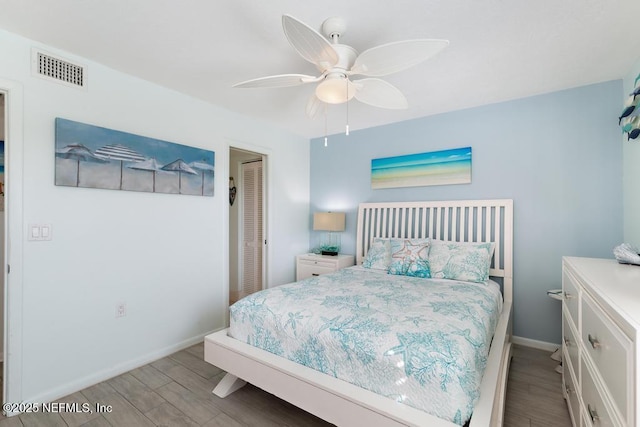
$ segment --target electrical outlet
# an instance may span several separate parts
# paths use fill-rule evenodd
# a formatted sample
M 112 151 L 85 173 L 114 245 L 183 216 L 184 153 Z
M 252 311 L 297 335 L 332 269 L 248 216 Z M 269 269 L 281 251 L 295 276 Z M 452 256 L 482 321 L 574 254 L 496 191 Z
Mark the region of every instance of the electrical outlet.
M 116 313 L 115 317 L 117 318 L 120 317 L 124 317 L 126 314 L 126 307 L 125 303 L 118 303 L 116 307 Z

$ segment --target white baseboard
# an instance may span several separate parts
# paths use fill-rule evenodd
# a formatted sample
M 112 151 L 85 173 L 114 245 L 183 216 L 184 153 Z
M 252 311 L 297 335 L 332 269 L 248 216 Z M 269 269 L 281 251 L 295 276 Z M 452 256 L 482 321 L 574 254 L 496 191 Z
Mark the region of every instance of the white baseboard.
M 516 336 L 512 336 L 512 343 L 515 344 L 528 347 L 546 351 L 553 352 L 561 346 L 560 344 L 557 344 L 541 341 Z
M 188 339 L 181 342 L 153 352 L 137 359 L 125 362 L 101 371 L 47 391 L 36 396 L 25 399 L 23 403 L 40 403 L 51 402 L 112 378 L 155 361 L 203 341 L 204 337 L 225 328 L 220 328 Z

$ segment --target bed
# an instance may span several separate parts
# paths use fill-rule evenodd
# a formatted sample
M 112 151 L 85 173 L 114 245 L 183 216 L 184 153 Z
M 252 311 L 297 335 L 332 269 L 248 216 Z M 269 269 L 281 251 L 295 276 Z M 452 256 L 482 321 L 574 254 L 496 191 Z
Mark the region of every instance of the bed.
M 512 265 L 512 237 L 513 209 L 511 200 L 366 203 L 359 205 L 356 238 L 356 267 L 333 274 L 278 287 L 264 294 L 243 299 L 232 309 L 232 326 L 205 337 L 205 360 L 228 372 L 213 392 L 220 397 L 225 397 L 249 382 L 336 425 L 398 426 L 402 425 L 448 427 L 464 424 L 470 415 L 470 427 L 502 425 L 502 419 L 511 347 Z M 488 273 L 493 281 L 479 284 L 461 280 L 419 278 L 420 274 L 387 275 L 361 265 L 371 264 L 371 254 L 387 241 L 429 242 L 431 248 L 466 244 L 474 247 L 474 253 L 491 258 Z M 455 325 L 445 318 L 443 325 L 453 328 L 458 339 L 481 349 L 469 359 L 454 359 L 450 366 L 432 365 L 441 374 L 433 375 L 423 366 L 418 366 L 396 340 L 431 332 L 435 334 L 445 326 L 427 328 L 436 321 L 430 317 L 425 322 L 409 309 L 407 300 L 426 299 L 417 305 L 433 307 L 440 314 L 451 309 L 445 302 L 452 298 L 447 292 L 457 292 L 488 313 L 486 319 L 473 312 L 465 313 L 480 328 L 476 331 L 469 325 Z M 467 388 L 456 389 L 455 384 L 444 384 L 442 378 L 452 376 L 461 377 L 460 372 L 474 361 L 482 367 L 480 376 L 464 376 L 464 384 L 473 383 L 467 403 L 453 403 L 443 411 L 430 409 L 429 402 L 439 402 L 435 406 L 443 406 Z M 367 320 L 366 333 L 346 338 L 340 328 L 358 318 Z M 294 337 L 290 344 L 262 328 L 266 318 L 278 319 L 280 333 Z M 337 348 L 324 347 L 315 340 L 322 335 L 342 336 Z M 376 384 L 380 376 L 396 381 L 399 388 L 388 390 Z M 290 298 L 286 304 L 263 305 L 274 293 Z M 304 326 L 314 315 L 323 325 L 313 324 L 310 335 L 304 336 Z M 437 382 L 421 390 L 414 386 L 429 377 Z M 301 300 L 305 293 L 309 297 L 296 312 L 289 303 Z M 367 358 L 374 353 L 380 355 L 382 365 L 376 365 Z M 376 309 L 372 304 L 374 299 L 382 299 L 386 308 Z M 430 393 L 438 388 L 446 388 L 445 398 Z M 380 341 L 373 345 L 368 338 L 372 335 L 380 335 Z M 390 364 L 396 364 L 405 375 L 391 371 Z M 398 295 L 386 292 L 392 287 L 403 289 Z M 338 361 L 338 353 L 348 354 L 347 361 Z M 491 299 L 495 302 L 495 309 L 486 309 Z M 398 323 L 405 323 L 403 331 L 394 329 Z M 358 365 L 353 359 L 366 359 L 367 363 Z M 352 283 L 355 290 L 353 295 L 345 284 Z M 330 311 L 314 313 L 321 306 Z M 491 251 L 475 250 L 490 245 Z M 422 291 L 428 280 L 430 292 Z M 318 307 L 311 307 L 311 300 L 318 302 Z M 348 306 L 357 310 L 349 315 Z M 489 334 L 484 341 L 477 337 Z M 274 311 L 281 305 L 283 312 Z M 417 347 L 424 350 L 424 342 Z

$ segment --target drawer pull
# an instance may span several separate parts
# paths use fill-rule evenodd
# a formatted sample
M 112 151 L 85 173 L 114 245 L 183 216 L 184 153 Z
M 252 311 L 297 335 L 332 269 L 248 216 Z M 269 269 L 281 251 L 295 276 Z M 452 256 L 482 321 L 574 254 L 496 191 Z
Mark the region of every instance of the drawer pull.
M 564 342 L 567 347 L 570 347 L 571 346 L 571 342 L 568 338 L 564 337 Z
M 576 297 L 572 294 L 567 292 L 564 292 L 564 299 L 567 300 L 575 298 Z
M 317 273 L 312 273 L 312 276 L 319 276 L 319 274 Z
M 588 403 L 588 412 L 592 422 L 594 422 L 597 420 L 599 420 L 599 417 L 595 409 L 593 409 Z
M 572 393 L 574 391 L 568 386 L 566 386 L 565 391 L 566 389 L 566 394 L 568 395 Z
M 588 334 L 588 340 L 590 343 L 593 349 L 596 349 L 600 347 L 601 345 L 597 338 L 592 337 L 591 334 Z

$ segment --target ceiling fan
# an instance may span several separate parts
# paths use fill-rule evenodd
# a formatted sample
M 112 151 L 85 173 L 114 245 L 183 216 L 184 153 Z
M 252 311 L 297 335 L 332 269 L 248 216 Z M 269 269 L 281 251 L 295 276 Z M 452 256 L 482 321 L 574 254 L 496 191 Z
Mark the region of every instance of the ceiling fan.
M 316 90 L 307 103 L 306 112 L 309 117 L 314 117 L 323 103 L 338 104 L 347 102 L 354 98 L 366 104 L 387 109 L 408 109 L 408 102 L 400 90 L 382 79 L 377 78 L 407 69 L 435 55 L 449 44 L 448 40 L 432 39 L 413 39 L 385 44 L 366 50 L 360 54 L 353 48 L 338 41 L 347 29 L 344 20 L 338 17 L 333 17 L 324 21 L 322 28 L 325 37 L 304 23 L 289 15 L 284 14 L 282 18 L 283 30 L 290 44 L 304 59 L 314 64 L 321 74 L 317 76 L 298 74 L 283 74 L 258 78 L 237 83 L 232 87 L 243 88 L 270 88 L 296 86 L 311 83 L 317 83 Z M 352 80 L 351 76 L 361 76 L 366 77 Z

